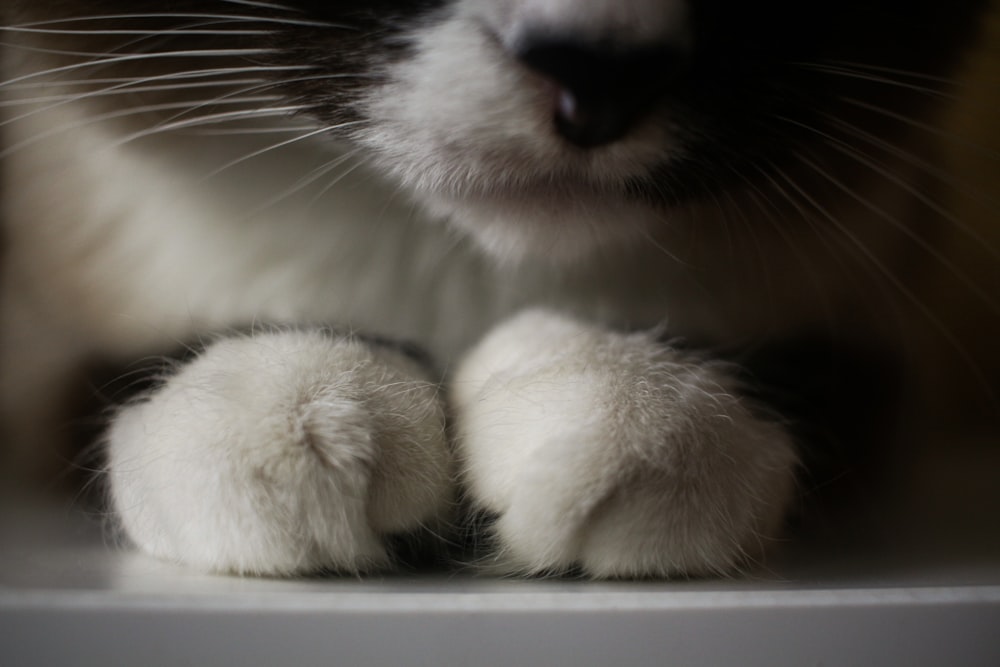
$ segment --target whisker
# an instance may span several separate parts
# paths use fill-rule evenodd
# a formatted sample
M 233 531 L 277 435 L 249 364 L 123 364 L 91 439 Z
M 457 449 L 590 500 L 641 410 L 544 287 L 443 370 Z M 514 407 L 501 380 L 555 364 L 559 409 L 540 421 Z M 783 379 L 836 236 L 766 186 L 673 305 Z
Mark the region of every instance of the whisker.
M 842 154 L 855 161 L 859 162 L 909 194 L 947 221 L 969 238 L 979 243 L 992 256 L 1000 260 L 1000 251 L 993 247 L 983 236 L 914 186 L 898 176 L 885 166 L 877 163 L 868 156 L 835 137 L 814 127 L 786 117 L 781 117 L 782 120 L 816 134 Z
M 227 170 L 244 162 L 268 153 L 299 142 L 307 140 L 315 136 L 324 134 L 335 128 L 321 127 L 307 132 L 287 140 L 276 143 L 249 153 L 225 164 L 217 168 L 206 174 L 205 179 L 209 179 Z
M 268 127 L 260 127 L 238 128 L 206 130 L 199 130 L 191 133 L 200 136 L 221 136 L 254 135 L 273 134 L 311 131 L 315 126 L 295 126 Z
M 688 264 L 678 255 L 671 251 L 648 230 L 641 226 L 639 230 L 642 236 L 644 242 L 651 246 L 658 252 L 669 259 L 673 263 L 678 266 L 684 266 Z M 661 195 L 664 201 L 669 201 L 672 194 L 669 182 L 665 179 L 651 179 L 648 184 L 658 193 Z M 661 213 L 657 215 L 666 225 L 666 216 Z
M 1000 211 L 1000 201 L 990 194 L 969 185 L 957 178 L 949 171 L 941 168 L 878 137 L 836 117 L 824 114 L 827 121 L 837 126 L 839 130 L 855 138 L 863 141 L 901 159 L 914 166 L 979 204 L 989 207 L 993 211 Z M 938 212 L 960 229 L 970 238 L 978 243 L 982 247 L 990 250 L 995 257 L 1000 258 L 1000 250 L 993 249 L 988 241 L 977 231 L 943 210 L 931 209 Z M 924 197 L 923 193 L 916 189 L 915 196 Z M 888 177 L 892 176 L 891 172 L 884 174 Z
M 817 268 L 812 257 L 801 248 L 779 217 L 780 209 L 765 192 L 750 179 L 744 179 L 751 189 L 746 194 L 768 222 L 770 228 L 775 231 L 792 254 L 802 271 L 802 275 L 806 276 L 813 287 L 812 293 L 815 299 L 821 302 L 823 315 L 832 328 L 835 320 L 834 307 L 831 297 L 823 287 L 823 272 Z M 815 234 L 815 223 L 808 216 L 804 220 Z M 828 239 L 821 235 L 817 235 L 823 242 L 827 250 L 830 250 Z M 762 252 L 761 259 L 766 265 L 767 254 Z M 830 255 L 836 257 L 835 253 Z
M 807 223 L 810 229 L 823 243 L 829 252 L 828 256 L 837 262 L 846 277 L 857 272 L 857 266 L 874 279 L 873 286 L 878 290 L 887 304 L 893 304 L 896 300 L 890 287 L 868 257 L 862 257 L 858 250 L 859 240 L 837 224 L 833 225 L 838 234 L 833 234 L 828 225 L 821 224 L 814 213 L 807 210 L 794 194 L 778 182 L 774 176 L 763 170 L 759 170 L 769 183 L 796 211 L 799 218 Z M 792 180 L 771 162 L 770 167 L 787 182 Z M 902 335 L 905 331 L 905 325 L 896 318 L 897 335 Z M 828 317 L 835 318 L 835 314 L 828 309 Z M 848 265 L 847 258 L 852 259 L 855 265 Z M 827 298 L 827 305 L 832 306 L 832 302 Z M 827 294 L 828 290 L 823 289 L 821 293 Z
M 87 86 L 99 84 L 108 84 L 129 83 L 140 84 L 149 82 L 175 79 L 179 80 L 255 72 L 267 73 L 316 69 L 312 66 L 292 65 L 273 66 L 257 65 L 247 65 L 213 68 L 200 68 L 192 70 L 184 70 L 157 75 L 141 77 L 118 77 L 71 79 L 58 79 L 59 86 Z M 52 88 L 53 81 L 45 81 L 32 81 L 9 86 L 9 90 L 28 90 L 36 88 Z M 39 72 L 32 73 L 40 76 L 48 74 L 52 70 L 44 70 Z M 0 82 L 0 86 L 7 86 L 8 82 Z
M 161 121 L 161 124 L 170 122 L 182 118 L 187 115 L 209 107 L 225 104 L 253 103 L 262 102 L 277 102 L 283 99 L 281 95 L 276 94 L 253 97 L 247 94 L 275 87 L 274 82 L 260 83 L 258 81 L 256 85 L 234 90 L 214 98 L 198 101 L 188 101 L 189 105 L 181 111 Z
M 131 13 L 76 16 L 17 24 L 9 26 L 3 26 L 3 29 L 20 30 L 87 22 L 106 21 L 110 22 L 126 20 L 164 20 L 193 19 L 222 20 L 236 22 L 259 23 L 285 25 L 300 27 L 331 28 L 347 30 L 356 30 L 352 26 L 323 21 L 277 17 L 262 15 L 221 14 L 188 12 L 170 13 Z
M 124 84 L 107 89 L 68 96 L 54 96 L 55 102 L 10 118 L 0 123 L 1 127 L 41 113 L 83 100 L 112 95 L 134 94 L 143 91 L 168 90 L 191 90 L 197 88 L 217 88 L 224 85 L 234 85 L 221 82 L 204 82 L 197 85 L 183 85 L 137 88 Z M 265 89 L 274 85 L 270 83 L 245 87 L 207 100 L 186 100 L 150 106 L 135 106 L 117 110 L 126 113 L 139 113 L 188 106 L 192 111 L 214 103 L 235 103 L 229 99 L 249 92 Z M 278 95 L 243 97 L 241 101 L 252 103 L 267 101 L 275 101 L 282 98 Z M 248 82 L 259 84 L 259 80 L 255 79 Z M 94 116 L 100 120 L 102 116 Z
M 847 275 L 854 270 L 847 265 L 843 255 L 832 243 L 837 240 L 840 248 L 844 247 L 842 242 L 837 239 L 831 239 L 831 235 L 816 219 L 815 215 L 804 208 L 802 204 L 765 169 L 755 165 L 757 171 L 768 185 L 792 206 L 796 214 L 796 219 L 805 222 L 815 237 L 821 241 L 828 252 L 828 256 L 835 260 Z M 754 186 L 754 191 L 772 206 L 776 211 L 780 209 L 762 189 Z M 827 313 L 829 318 L 833 319 L 832 304 L 826 289 L 820 288 L 818 292 L 826 297 Z M 811 268 L 814 264 L 814 260 L 809 254 L 798 252 L 804 265 Z M 788 237 L 788 232 L 779 232 L 792 247 L 796 247 L 792 239 Z M 812 269 L 809 273 L 815 277 L 823 274 Z M 776 219 L 775 223 L 780 229 L 784 228 L 782 221 Z M 823 282 L 817 279 L 817 284 Z
M 130 54 L 98 59 L 51 68 L 37 72 L 34 72 L 0 82 L 0 89 L 20 82 L 54 74 L 59 74 L 99 66 L 144 60 L 153 60 L 174 58 L 221 57 L 243 57 L 263 55 L 269 55 L 275 53 L 275 49 L 251 48 L 245 49 L 204 49 L 182 50 L 143 54 Z M 310 66 L 299 66 L 307 70 Z
M 215 88 L 260 83 L 260 78 L 236 79 L 156 85 L 132 85 L 136 82 L 132 79 L 118 80 L 115 85 L 100 89 L 77 94 L 57 94 L 0 101 L 0 108 L 8 108 L 40 104 L 49 105 L 35 109 L 21 117 L 48 110 L 61 105 L 91 98 L 104 97 L 111 97 L 119 95 L 129 95 L 140 93 L 194 90 L 204 88 Z M 18 118 L 10 118 L 9 122 Z
M 956 100 L 957 96 L 939 89 L 913 83 L 909 83 L 877 74 L 870 74 L 839 67 L 809 63 L 798 63 L 798 67 L 824 73 L 875 83 L 883 84 L 893 87 L 915 91 L 928 96 L 941 98 L 952 101 Z
M 912 127 L 920 129 L 951 142 L 956 142 L 978 153 L 1000 162 L 1000 151 L 994 150 L 964 139 L 957 135 L 951 134 L 933 125 L 908 117 L 903 114 L 864 101 L 849 97 L 841 97 L 842 101 L 849 104 L 898 121 Z
M 678 255 L 673 252 L 662 242 L 656 238 L 654 234 L 643 226 L 639 226 L 638 230 L 643 242 L 651 247 L 664 257 L 668 258 L 671 263 L 678 266 L 685 266 L 689 264 Z M 666 224 L 666 216 L 659 216 L 661 221 Z
M 222 94 L 214 100 L 205 101 L 200 103 L 193 103 L 192 110 L 196 110 L 210 105 L 214 102 L 225 100 L 239 96 L 248 94 L 281 87 L 290 83 L 314 80 L 325 80 L 347 78 L 352 78 L 352 75 L 344 74 L 325 74 L 307 77 L 298 77 L 290 78 L 280 81 L 263 81 L 259 80 L 251 81 L 254 85 L 248 86 Z M 281 99 L 282 95 L 274 94 L 273 99 Z M 248 97 L 246 98 L 239 98 L 249 101 L 256 101 Z
M 133 141 L 164 132 L 238 120 L 271 117 L 284 117 L 306 108 L 302 105 L 290 105 L 278 107 L 268 107 L 261 109 L 249 109 L 205 115 L 197 118 L 160 124 L 144 130 L 127 135 L 116 141 L 106 144 L 104 148 L 116 148 Z M 78 123 L 73 123 L 54 127 L 47 131 L 35 134 L 22 141 L 6 147 L 0 154 L 2 158 L 56 135 L 109 120 L 149 112 L 174 108 L 186 108 L 191 103 L 181 102 L 127 109 L 89 117 Z M 243 100 L 233 100 L 233 104 L 246 102 Z M 271 101 L 271 97 L 261 101 Z
M 272 9 L 282 11 L 293 12 L 297 13 L 301 11 L 300 9 L 286 5 L 276 3 L 266 2 L 259 0 L 220 0 L 220 1 L 238 5 L 257 8 Z
M 226 93 L 213 99 L 200 102 L 192 102 L 190 107 L 166 119 L 161 122 L 168 123 L 204 108 L 224 103 L 228 104 L 248 102 L 263 102 L 267 101 L 276 102 L 284 98 L 280 95 L 253 97 L 246 96 L 250 93 L 275 88 L 289 81 L 279 82 L 268 81 L 262 83 L 258 82 L 254 85 Z M 315 77 L 303 77 L 290 79 L 290 81 L 300 81 L 313 79 L 344 78 L 350 75 L 332 74 L 334 75 L 319 75 Z M 328 128 L 326 129 L 334 129 L 356 124 L 352 122 Z
M 304 105 L 289 105 L 278 107 L 270 107 L 262 109 L 252 109 L 218 113 L 185 120 L 161 124 L 126 136 L 117 141 L 110 143 L 108 147 L 118 147 L 127 143 L 161 133 L 182 129 L 238 120 L 271 117 L 285 117 L 308 107 Z
M 722 194 L 726 200 L 727 204 L 726 210 L 735 212 L 740 223 L 740 229 L 752 239 L 755 253 L 747 253 L 746 265 L 750 268 L 752 260 L 751 256 L 755 259 L 753 273 L 763 276 L 764 290 L 771 298 L 764 301 L 773 304 L 774 284 L 773 276 L 769 266 L 768 254 L 761 241 L 760 235 L 743 206 L 741 206 L 732 190 L 727 188 L 722 190 Z M 784 228 L 775 223 L 773 216 L 768 214 L 758 202 L 758 208 L 766 215 L 769 222 L 784 236 Z M 738 180 L 742 183 L 747 181 L 744 175 L 734 167 L 730 167 Z M 724 224 L 729 220 L 731 216 L 725 215 Z
M 850 71 L 867 71 L 909 78 L 937 83 L 951 87 L 959 88 L 967 85 L 963 81 L 952 78 L 932 75 L 925 72 L 895 68 L 864 63 L 836 60 L 829 60 L 824 63 Z
M 776 172 L 796 193 L 825 219 L 854 250 L 858 255 L 866 260 L 865 264 L 876 272 L 910 305 L 938 332 L 958 355 L 992 401 L 996 401 L 998 397 L 991 383 L 977 362 L 953 331 L 908 286 L 854 233 L 849 229 L 828 210 L 807 193 L 795 180 L 777 166 L 773 166 Z
M 246 22 L 238 19 L 220 20 L 201 20 L 165 28 L 158 25 L 155 29 L 139 33 L 143 36 L 116 45 L 110 52 L 90 54 L 100 56 L 107 56 L 113 53 L 125 53 L 127 49 L 136 49 L 139 45 L 143 45 L 141 52 L 150 52 L 156 48 L 154 44 L 169 38 L 194 34 L 207 28 L 211 28 L 207 34 L 211 34 L 221 37 L 231 37 L 237 34 L 241 29 L 234 29 L 228 26 L 245 24 Z M 259 34 L 270 34 L 270 31 L 261 30 Z M 226 29 L 220 30 L 221 26 Z
M 1000 304 L 990 295 L 977 285 L 973 279 L 968 275 L 949 258 L 909 227 L 898 220 L 886 211 L 856 192 L 813 161 L 796 151 L 795 156 L 799 160 L 850 197 L 888 223 L 893 228 L 899 231 L 946 269 L 982 301 L 992 311 L 1000 314 Z
M 183 33 L 163 30 L 143 33 L 145 36 L 139 39 L 131 40 L 115 46 L 113 50 L 93 51 L 84 51 L 64 49 L 60 49 L 0 41 L 0 46 L 25 52 L 59 56 L 69 56 L 87 59 L 75 64 L 80 66 L 114 64 L 109 58 L 121 58 L 125 56 L 131 56 L 138 59 L 145 58 L 154 58 L 163 55 L 174 55 L 167 52 L 143 51 L 124 51 L 126 49 L 153 38 L 164 38 L 179 35 L 183 36 Z M 230 31 L 220 31 L 216 30 L 205 33 L 223 37 L 229 35 Z M 185 57 L 182 53 L 180 57 Z
M 823 118 L 832 125 L 851 136 L 862 140 L 869 144 L 907 161 L 907 163 L 918 167 L 923 171 L 956 188 L 964 188 L 963 184 L 949 172 L 914 154 L 906 151 L 871 133 L 863 130 L 856 125 L 848 122 L 839 117 L 826 113 L 822 113 Z M 1000 205 L 996 200 L 989 198 L 989 204 Z M 957 140 L 962 140 L 958 135 L 946 135 Z M 985 149 L 987 156 L 993 152 Z M 996 154 L 999 159 L 1000 154 Z
M 362 167 L 364 163 L 362 160 L 358 160 L 355 164 L 351 166 L 335 178 L 325 184 L 321 190 L 308 202 L 307 206 L 312 207 L 325 195 L 345 178 L 358 169 Z M 354 158 L 360 151 L 358 150 L 352 150 L 344 155 L 342 160 L 338 160 L 338 165 L 350 160 Z
M 353 149 L 328 161 L 324 164 L 314 169 L 310 173 L 299 179 L 292 186 L 273 196 L 250 211 L 248 215 L 253 217 L 300 192 L 325 176 L 344 163 L 355 157 L 359 153 L 359 149 Z
M 108 88 L 71 95 L 50 97 L 56 101 L 1 122 L 0 127 L 61 106 L 85 99 L 113 95 L 162 90 L 185 90 L 199 88 L 215 88 L 253 82 L 259 85 L 245 87 L 217 97 L 213 100 L 204 100 L 200 104 L 196 101 L 185 101 L 192 111 L 214 102 L 219 102 L 237 96 L 279 85 L 272 82 L 260 83 L 262 79 L 238 79 L 226 81 L 200 81 L 158 86 L 149 85 L 139 86 L 133 84 L 192 78 L 200 79 L 213 74 L 220 74 L 234 71 L 239 73 L 255 71 L 259 68 L 225 68 L 214 72 L 202 70 L 151 77 L 136 80 L 126 79 Z M 19 100 L 0 103 L 0 107 L 38 103 L 42 98 L 33 98 L 26 100 Z M 276 95 L 265 97 L 244 97 L 239 101 L 246 102 L 275 101 L 281 97 Z M 128 113 L 155 110 L 147 108 L 139 107 L 133 109 Z M 102 119 L 95 116 L 96 121 Z
M 156 36 L 167 35 L 175 36 L 208 35 L 218 36 L 221 31 L 197 28 L 153 29 L 64 29 L 38 28 L 11 26 L 4 26 L 2 30 L 17 33 L 69 35 L 140 35 Z M 268 35 L 271 31 L 260 29 L 226 29 L 223 36 L 236 35 Z M 214 21 L 198 25 L 223 25 L 229 23 L 235 23 L 239 21 Z M 6 44 L 10 47 L 27 50 L 37 50 L 39 49 L 18 44 Z M 86 53 L 52 50 L 47 52 L 71 55 L 82 55 Z

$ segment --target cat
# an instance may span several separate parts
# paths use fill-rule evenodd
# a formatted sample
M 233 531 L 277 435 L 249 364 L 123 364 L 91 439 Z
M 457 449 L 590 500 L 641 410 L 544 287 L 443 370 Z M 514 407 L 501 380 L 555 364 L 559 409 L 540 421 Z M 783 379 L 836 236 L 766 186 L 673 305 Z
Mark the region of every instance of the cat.
M 996 319 L 991 280 L 953 246 L 965 242 L 983 266 L 995 267 L 990 241 L 952 215 L 944 197 L 960 189 L 945 161 L 957 141 L 944 123 L 965 90 L 957 81 L 965 57 L 981 43 L 986 1 L 876 0 L 746 3 L 709 0 L 386 0 L 321 3 L 307 0 L 8 1 L 2 11 L 2 267 L 0 412 L 8 477 L 37 479 L 93 419 L 79 417 L 78 397 L 109 397 L 97 423 L 110 504 L 130 543 L 150 554 L 208 571 L 262 575 L 366 571 L 394 564 L 397 537 L 435 543 L 469 530 L 479 558 L 500 573 L 578 573 L 592 577 L 665 577 L 734 574 L 764 561 L 805 494 L 822 485 L 821 464 L 860 443 L 890 442 L 896 396 L 919 406 L 924 386 L 988 396 Z M 970 302 L 968 320 L 950 320 L 942 304 L 953 298 Z M 835 449 L 809 448 L 832 432 L 842 437 Z

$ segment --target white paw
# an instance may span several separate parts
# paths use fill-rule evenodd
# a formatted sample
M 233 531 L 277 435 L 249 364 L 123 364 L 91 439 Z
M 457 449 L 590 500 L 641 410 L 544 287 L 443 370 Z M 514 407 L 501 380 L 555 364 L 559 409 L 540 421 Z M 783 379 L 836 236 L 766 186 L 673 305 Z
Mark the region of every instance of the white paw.
M 443 520 L 451 507 L 452 482 L 443 411 L 436 387 L 417 364 L 395 350 L 354 340 L 334 338 L 322 332 L 286 331 L 219 340 L 144 400 L 124 408 L 113 422 L 108 438 L 111 489 L 114 506 L 130 539 L 149 553 L 209 570 L 256 574 L 290 574 L 328 568 L 356 572 L 388 561 L 383 537 Z
M 645 334 L 619 334 L 542 311 L 529 311 L 498 327 L 465 358 L 454 379 L 453 396 L 458 435 L 457 451 L 465 488 L 475 506 L 498 516 L 495 526 L 496 560 L 503 569 L 532 573 L 559 572 L 575 566 L 594 577 L 675 576 L 730 572 L 758 557 L 778 533 L 792 495 L 796 460 L 791 440 L 781 427 L 756 415 L 737 394 L 725 368 L 690 358 Z

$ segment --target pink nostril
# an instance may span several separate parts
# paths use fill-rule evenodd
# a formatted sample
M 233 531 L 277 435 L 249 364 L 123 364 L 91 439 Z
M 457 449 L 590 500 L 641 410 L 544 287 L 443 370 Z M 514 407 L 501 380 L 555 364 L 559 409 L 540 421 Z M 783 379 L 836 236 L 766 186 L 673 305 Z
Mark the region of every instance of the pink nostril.
M 581 121 L 578 115 L 579 111 L 577 101 L 573 93 L 566 89 L 560 89 L 557 95 L 556 113 L 560 117 L 571 123 L 580 123 Z
M 569 142 L 585 149 L 611 143 L 625 136 L 643 116 L 667 91 L 679 72 L 683 56 L 670 47 L 651 47 L 619 49 L 612 44 L 588 45 L 572 41 L 547 38 L 526 40 L 517 51 L 518 58 L 526 66 L 550 81 L 557 91 L 554 100 L 554 120 L 556 131 Z

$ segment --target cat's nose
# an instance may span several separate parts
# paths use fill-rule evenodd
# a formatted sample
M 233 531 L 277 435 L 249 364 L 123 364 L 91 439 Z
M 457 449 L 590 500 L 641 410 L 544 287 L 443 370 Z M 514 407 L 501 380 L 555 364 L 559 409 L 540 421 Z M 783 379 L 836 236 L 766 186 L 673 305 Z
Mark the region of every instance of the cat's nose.
M 617 47 L 613 44 L 593 44 L 557 38 L 536 38 L 522 43 L 517 50 L 516 56 L 526 66 L 549 81 L 552 87 L 554 125 L 556 132 L 572 144 L 584 148 L 591 148 L 611 143 L 625 136 L 662 97 L 682 70 L 685 58 L 682 50 L 669 46 Z

